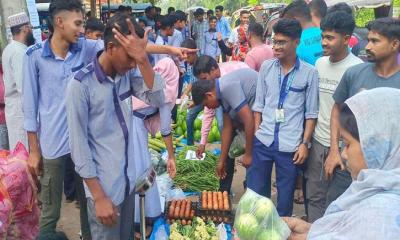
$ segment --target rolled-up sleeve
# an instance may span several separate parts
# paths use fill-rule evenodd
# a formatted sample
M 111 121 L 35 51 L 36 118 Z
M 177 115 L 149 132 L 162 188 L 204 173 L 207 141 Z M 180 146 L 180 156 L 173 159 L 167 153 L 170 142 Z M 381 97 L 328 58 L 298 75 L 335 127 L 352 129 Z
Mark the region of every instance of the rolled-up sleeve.
M 165 98 L 164 93 L 164 85 L 165 87 L 164 79 L 157 73 L 154 74 L 154 79 L 153 88 L 149 89 L 144 82 L 142 76 L 137 75 L 131 76 L 130 80 L 131 80 L 132 95 L 138 98 L 148 104 L 152 106 L 156 106 L 156 107 L 160 106 L 165 103 L 164 102 Z
M 89 145 L 88 131 L 89 111 L 89 94 L 87 89 L 83 84 L 78 81 L 73 79 L 69 84 L 67 89 L 66 100 L 67 117 L 69 133 L 69 140 L 72 159 L 75 165 L 76 172 L 83 178 L 93 178 L 97 176 L 96 168 Z
M 29 132 L 38 132 L 38 100 L 39 96 L 38 71 L 36 64 L 36 59 L 35 55 L 25 55 L 24 59 L 23 70 L 24 73 L 23 78 L 22 97 L 23 104 L 24 122 L 24 129 Z
M 159 108 L 160 116 L 160 122 L 161 120 L 160 127 L 160 131 L 162 136 L 167 136 L 171 134 L 171 111 L 175 104 L 173 103 L 165 103 Z
M 252 109 L 254 112 L 258 112 L 262 113 L 264 108 L 265 102 L 266 87 L 264 79 L 265 79 L 265 74 L 266 70 L 267 70 L 265 66 L 262 66 L 260 70 L 259 75 L 257 80 L 256 93 L 255 100 Z
M 310 77 L 308 81 L 308 85 L 306 89 L 306 100 L 305 119 L 314 119 L 318 118 L 319 106 L 319 78 L 318 73 L 315 69 L 310 75 Z
M 205 145 L 207 143 L 208 135 L 211 129 L 213 118 L 214 120 L 215 113 L 215 109 L 204 107 L 202 122 L 201 133 L 201 139 L 200 144 L 201 144 Z

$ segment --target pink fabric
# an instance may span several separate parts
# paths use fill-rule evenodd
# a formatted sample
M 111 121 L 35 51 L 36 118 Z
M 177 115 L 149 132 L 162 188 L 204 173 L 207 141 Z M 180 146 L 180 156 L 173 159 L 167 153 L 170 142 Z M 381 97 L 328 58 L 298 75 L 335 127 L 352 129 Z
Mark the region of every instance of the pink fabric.
M 5 104 L 4 97 L 5 91 L 3 79 L 3 71 L 1 63 L 0 66 L 0 124 L 4 124 L 6 123 L 5 118 Z
M 22 143 L 19 142 L 15 147 L 14 151 L 10 152 L 5 150 L 0 150 L 0 220 L 2 224 L 0 227 L 0 239 L 20 239 L 29 240 L 37 238 L 39 231 L 39 214 L 40 214 L 37 202 L 37 198 L 36 187 L 27 166 L 28 153 Z
M 263 62 L 274 57 L 272 47 L 268 45 L 264 44 L 251 48 L 251 49 L 247 54 L 245 59 L 245 63 L 251 68 L 258 72 L 259 72 L 260 69 Z
M 165 103 L 175 103 L 178 95 L 179 77 L 179 71 L 175 63 L 171 58 L 167 57 L 160 60 L 153 68 L 155 72 L 161 75 L 165 82 L 166 87 L 164 89 Z M 160 114 L 157 115 L 149 119 L 145 120 L 145 126 L 148 130 L 150 134 L 154 136 L 160 129 L 161 125 Z M 150 106 L 137 98 L 133 97 L 132 102 L 133 111 L 139 110 Z
M 201 139 L 200 144 L 206 145 L 208 136 L 212 125 L 212 122 L 215 116 L 215 109 L 210 109 L 206 107 L 204 107 L 202 123 L 201 134 Z M 221 75 L 221 77 L 236 70 L 242 69 L 245 68 L 249 68 L 249 66 L 243 62 L 235 61 L 231 61 L 229 62 L 224 62 L 219 64 L 220 71 Z
M 166 86 L 164 90 L 165 98 L 165 103 L 175 102 L 177 98 L 178 93 L 179 77 L 179 72 L 177 67 L 174 61 L 170 58 L 164 58 L 157 62 L 157 63 L 153 68 L 155 72 L 161 75 L 165 82 Z M 149 106 L 147 104 L 135 97 L 133 97 L 132 106 L 133 106 L 133 110 L 137 110 L 142 109 Z

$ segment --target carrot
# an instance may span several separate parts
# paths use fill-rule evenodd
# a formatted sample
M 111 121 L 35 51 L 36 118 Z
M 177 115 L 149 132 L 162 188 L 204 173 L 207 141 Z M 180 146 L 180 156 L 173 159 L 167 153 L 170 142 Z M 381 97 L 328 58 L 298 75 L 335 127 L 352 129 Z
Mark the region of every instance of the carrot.
M 175 208 L 174 214 L 174 218 L 179 218 L 180 209 L 181 203 L 181 202 L 182 201 L 178 200 Z
M 229 198 L 227 192 L 224 192 L 223 195 L 223 206 L 224 210 L 229 210 Z
M 191 204 L 191 200 L 188 200 L 186 206 L 185 213 L 184 217 L 186 218 L 190 218 Z
M 207 196 L 208 196 L 206 191 L 203 191 L 202 194 L 202 207 L 203 209 L 207 209 L 208 207 L 207 200 Z
M 179 218 L 184 218 L 185 213 L 186 209 L 186 205 L 187 201 L 186 200 L 182 200 L 182 204 L 181 205 L 179 214 Z
M 212 192 L 208 192 L 208 209 L 212 209 L 213 207 L 213 206 L 212 203 L 213 205 L 212 200 Z
M 219 210 L 223 210 L 223 196 L 222 192 L 218 192 L 217 194 L 218 200 L 218 208 Z
M 191 210 L 190 217 L 193 218 L 195 214 L 195 211 L 193 210 Z
M 214 210 L 218 210 L 218 196 L 217 192 L 213 192 L 213 208 Z
M 172 200 L 170 205 L 168 214 L 171 219 L 174 215 L 174 213 L 176 202 L 175 200 Z

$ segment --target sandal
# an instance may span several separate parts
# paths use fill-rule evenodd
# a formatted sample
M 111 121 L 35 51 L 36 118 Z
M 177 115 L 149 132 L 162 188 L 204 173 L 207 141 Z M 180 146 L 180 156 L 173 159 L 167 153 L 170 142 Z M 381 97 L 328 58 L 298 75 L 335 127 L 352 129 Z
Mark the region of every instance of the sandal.
M 304 204 L 304 198 L 303 194 L 302 189 L 296 189 L 294 195 L 294 203 L 299 204 Z

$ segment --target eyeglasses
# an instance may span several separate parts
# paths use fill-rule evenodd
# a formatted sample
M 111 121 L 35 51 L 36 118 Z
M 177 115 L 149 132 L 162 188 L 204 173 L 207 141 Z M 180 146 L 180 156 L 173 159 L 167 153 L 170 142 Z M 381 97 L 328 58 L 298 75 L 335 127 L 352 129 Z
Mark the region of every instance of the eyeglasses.
M 272 40 L 272 44 L 273 46 L 284 47 L 288 42 L 289 41 L 283 40 Z

